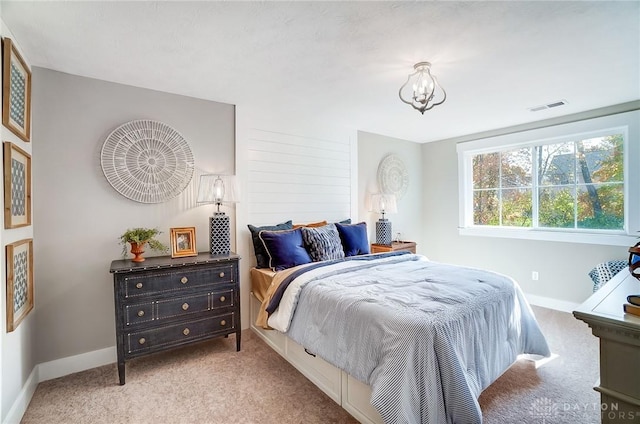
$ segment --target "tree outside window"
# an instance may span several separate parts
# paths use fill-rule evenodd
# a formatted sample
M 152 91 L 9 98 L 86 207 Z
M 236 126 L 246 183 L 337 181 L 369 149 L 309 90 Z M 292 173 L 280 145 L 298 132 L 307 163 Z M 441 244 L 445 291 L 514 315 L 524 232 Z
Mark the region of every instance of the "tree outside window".
M 622 134 L 612 134 L 604 136 L 479 154 L 472 156 L 473 184 L 473 224 L 479 226 L 493 226 L 574 229 L 619 230 L 624 229 L 624 138 Z

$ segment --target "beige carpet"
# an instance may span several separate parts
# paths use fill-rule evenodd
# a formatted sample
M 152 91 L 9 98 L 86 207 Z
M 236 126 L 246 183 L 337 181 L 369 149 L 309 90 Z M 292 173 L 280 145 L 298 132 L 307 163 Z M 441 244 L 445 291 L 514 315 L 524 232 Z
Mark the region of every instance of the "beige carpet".
M 39 385 L 21 423 L 137 423 L 212 423 L 353 423 L 357 422 L 250 331 L 244 331 L 242 352 L 236 352 L 234 337 L 217 339 L 194 346 L 140 358 L 127 363 L 127 385 L 119 386 L 115 364 L 105 366 L 44 382 Z M 531 361 L 520 360 L 481 395 L 480 400 L 485 423 L 582 423 L 599 423 L 599 414 L 596 407 L 599 399 L 592 387 L 598 376 L 598 342 L 585 324 L 568 314 L 541 308 L 534 308 L 553 351 L 560 356 L 537 369 Z

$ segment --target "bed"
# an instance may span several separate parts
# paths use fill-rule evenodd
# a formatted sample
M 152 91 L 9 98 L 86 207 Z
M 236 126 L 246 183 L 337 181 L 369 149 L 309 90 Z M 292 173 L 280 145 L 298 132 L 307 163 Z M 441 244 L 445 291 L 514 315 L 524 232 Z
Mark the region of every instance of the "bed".
M 425 256 L 403 252 L 373 254 L 364 253 L 323 260 L 310 261 L 276 270 L 252 269 L 252 328 L 318 386 L 363 423 L 482 423 L 482 415 L 477 399 L 481 392 L 509 368 L 521 353 L 549 356 L 549 348 L 530 308 L 515 281 L 506 276 L 484 270 L 463 267 L 429 261 Z

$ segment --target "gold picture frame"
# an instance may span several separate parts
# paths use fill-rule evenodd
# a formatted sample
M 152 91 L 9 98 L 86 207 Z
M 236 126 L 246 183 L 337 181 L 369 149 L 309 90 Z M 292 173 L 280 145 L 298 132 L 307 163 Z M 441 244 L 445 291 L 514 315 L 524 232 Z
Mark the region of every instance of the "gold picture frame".
M 4 142 L 4 158 L 3 162 L 4 166 L 4 226 L 6 229 L 22 227 L 31 225 L 31 156 L 26 152 L 11 142 Z
M 193 256 L 197 256 L 195 227 L 177 227 L 175 228 L 170 228 L 171 257 L 173 258 Z
M 31 73 L 27 65 L 16 48 L 11 39 L 3 37 L 2 42 L 3 72 L 3 91 L 2 124 L 19 137 L 26 142 L 30 142 L 31 118 Z
M 6 282 L 7 286 L 6 305 L 6 322 L 7 332 L 11 332 L 15 330 L 23 319 L 27 316 L 34 306 L 33 254 L 33 239 L 26 239 L 6 245 Z

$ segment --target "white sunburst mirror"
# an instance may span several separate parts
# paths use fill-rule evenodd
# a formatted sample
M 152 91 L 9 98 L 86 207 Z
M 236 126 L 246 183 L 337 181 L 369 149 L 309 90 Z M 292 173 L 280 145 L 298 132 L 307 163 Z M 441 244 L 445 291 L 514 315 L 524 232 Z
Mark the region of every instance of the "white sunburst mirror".
M 189 145 L 179 132 L 164 123 L 151 120 L 134 120 L 119 126 L 106 138 L 101 151 L 101 166 L 106 179 L 115 190 L 126 198 L 142 203 L 160 203 L 174 198 L 184 190 L 191 180 L 194 169 L 194 159 Z
M 380 191 L 387 194 L 394 194 L 397 199 L 401 199 L 406 193 L 409 183 L 409 175 L 406 167 L 403 161 L 396 155 L 390 154 L 383 158 L 379 164 L 377 172 L 377 178 Z

